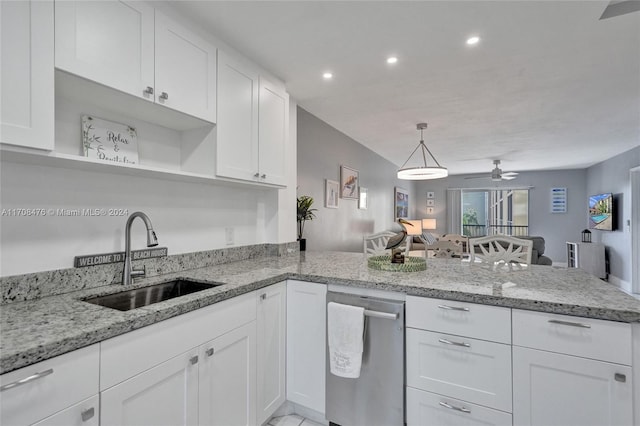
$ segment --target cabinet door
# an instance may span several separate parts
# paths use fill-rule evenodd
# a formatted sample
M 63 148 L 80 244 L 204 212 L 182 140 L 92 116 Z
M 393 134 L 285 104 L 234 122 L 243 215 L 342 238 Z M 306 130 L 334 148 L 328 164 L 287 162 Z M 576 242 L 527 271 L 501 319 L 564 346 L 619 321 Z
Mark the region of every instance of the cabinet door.
M 256 406 L 255 402 L 256 384 L 256 324 L 254 320 L 200 347 L 202 362 L 200 366 L 199 389 L 199 413 L 198 424 L 228 426 L 256 424 Z
M 408 387 L 406 395 L 407 426 L 416 426 L 432 425 L 445 426 L 479 426 L 483 425 L 512 426 L 512 416 L 507 413 L 428 392 Z
M 286 185 L 286 152 L 289 124 L 289 96 L 284 89 L 261 77 L 260 78 L 259 113 L 259 166 L 260 180 L 269 183 L 280 185 Z
M 321 413 L 325 412 L 326 331 L 326 285 L 291 280 L 287 281 L 287 400 L 302 405 Z
M 101 415 L 100 424 L 104 426 L 111 425 L 117 426 L 192 425 L 197 423 L 198 407 L 198 361 L 197 350 L 193 350 L 180 355 L 106 390 L 101 393 Z
M 286 283 L 283 282 L 257 291 L 257 418 L 258 425 L 264 423 L 286 399 L 285 391 L 286 363 Z
M 43 420 L 32 425 L 34 426 L 99 426 L 99 396 L 95 394 L 95 396 L 72 406 L 57 413 Z
M 216 121 L 216 48 L 212 45 L 168 18 L 157 10 L 155 16 L 155 89 L 157 102 L 171 108 L 203 119 L 212 122 Z
M 247 65 L 235 60 L 222 51 L 218 51 L 218 106 L 216 175 L 225 177 L 259 181 L 258 165 L 258 72 Z
M 98 2 L 76 1 L 55 1 L 55 67 L 133 95 L 155 101 L 154 93 L 145 92 L 147 87 L 154 88 L 154 9 L 146 3 L 137 1 L 104 1 Z
M 11 2 L 3 0 L 0 4 L 1 76 L 0 85 L 1 113 L 0 142 L 33 148 L 54 150 L 54 12 L 52 2 L 36 1 Z
M 513 357 L 514 404 L 513 411 L 514 424 L 521 426 L 532 425 L 598 426 L 605 425 L 633 425 L 632 388 L 632 372 L 630 367 L 582 358 L 513 346 Z

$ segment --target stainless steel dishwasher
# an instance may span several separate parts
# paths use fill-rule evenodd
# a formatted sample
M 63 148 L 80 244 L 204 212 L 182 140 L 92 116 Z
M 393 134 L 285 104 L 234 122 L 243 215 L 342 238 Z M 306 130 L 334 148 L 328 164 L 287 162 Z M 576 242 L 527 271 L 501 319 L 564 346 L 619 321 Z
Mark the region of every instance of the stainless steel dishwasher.
M 335 376 L 330 372 L 329 359 L 327 354 L 326 381 L 326 417 L 330 425 L 351 426 L 401 426 L 405 424 L 404 396 L 405 392 L 405 376 L 404 301 L 383 299 L 359 295 L 341 293 L 329 291 L 327 295 L 327 303 L 333 302 L 365 308 L 364 347 L 360 377 L 355 379 Z

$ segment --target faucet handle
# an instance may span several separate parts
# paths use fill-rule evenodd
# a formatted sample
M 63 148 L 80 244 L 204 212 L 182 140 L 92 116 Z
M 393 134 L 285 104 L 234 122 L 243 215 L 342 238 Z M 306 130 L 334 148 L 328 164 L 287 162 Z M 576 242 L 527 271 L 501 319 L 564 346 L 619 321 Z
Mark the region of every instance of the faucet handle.
M 132 269 L 130 274 L 132 278 L 135 277 L 142 277 L 146 276 L 146 267 L 147 266 L 143 265 L 142 269 Z

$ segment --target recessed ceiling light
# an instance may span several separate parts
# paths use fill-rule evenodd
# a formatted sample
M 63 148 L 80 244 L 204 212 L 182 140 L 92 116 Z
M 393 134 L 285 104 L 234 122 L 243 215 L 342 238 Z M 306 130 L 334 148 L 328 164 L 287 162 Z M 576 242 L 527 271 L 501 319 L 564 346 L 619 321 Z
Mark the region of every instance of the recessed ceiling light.
M 466 44 L 469 45 L 473 45 L 477 44 L 480 40 L 480 37 L 476 36 L 472 36 L 466 40 Z
M 394 56 L 390 56 L 392 57 L 388 57 L 386 61 L 389 64 L 394 64 L 398 62 L 398 58 Z
M 332 79 L 333 75 L 331 72 L 327 72 L 323 73 L 323 78 L 329 80 L 327 79 Z

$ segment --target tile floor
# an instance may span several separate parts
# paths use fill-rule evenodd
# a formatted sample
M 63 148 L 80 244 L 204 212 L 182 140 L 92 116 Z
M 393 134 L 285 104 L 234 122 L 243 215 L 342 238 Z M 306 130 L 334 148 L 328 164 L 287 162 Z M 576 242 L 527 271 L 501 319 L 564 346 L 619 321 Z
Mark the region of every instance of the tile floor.
M 321 424 L 317 423 L 305 418 L 295 414 L 278 417 L 271 418 L 267 424 L 270 426 L 322 426 Z

